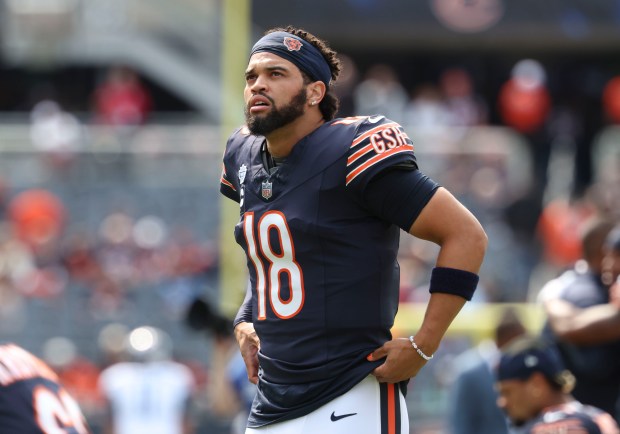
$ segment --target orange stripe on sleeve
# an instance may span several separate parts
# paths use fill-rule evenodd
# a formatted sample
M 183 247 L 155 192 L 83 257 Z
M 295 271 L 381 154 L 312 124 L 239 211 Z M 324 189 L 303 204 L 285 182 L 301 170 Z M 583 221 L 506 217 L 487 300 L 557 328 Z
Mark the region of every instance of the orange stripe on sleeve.
M 224 178 L 222 177 L 220 181 L 223 184 L 227 186 L 233 190 L 236 191 L 236 190 L 232 184 Z
M 360 174 L 367 169 L 373 165 L 386 158 L 392 155 L 402 152 L 413 151 L 413 145 L 402 145 L 381 154 L 378 154 L 359 166 L 348 174 L 346 178 L 346 185 L 347 185 Z
M 355 152 L 355 153 L 348 157 L 347 161 L 347 165 L 350 165 L 365 154 L 371 151 L 373 148 L 371 144 L 370 144 L 366 146 Z

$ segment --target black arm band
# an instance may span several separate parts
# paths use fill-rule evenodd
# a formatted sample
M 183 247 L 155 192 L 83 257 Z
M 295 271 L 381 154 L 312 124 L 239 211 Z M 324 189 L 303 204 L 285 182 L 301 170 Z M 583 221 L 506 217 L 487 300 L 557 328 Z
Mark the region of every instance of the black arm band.
M 430 282 L 429 291 L 431 293 L 440 292 L 455 295 L 462 297 L 469 301 L 471 300 L 479 281 L 479 275 L 468 271 L 444 267 L 435 267 L 432 271 Z

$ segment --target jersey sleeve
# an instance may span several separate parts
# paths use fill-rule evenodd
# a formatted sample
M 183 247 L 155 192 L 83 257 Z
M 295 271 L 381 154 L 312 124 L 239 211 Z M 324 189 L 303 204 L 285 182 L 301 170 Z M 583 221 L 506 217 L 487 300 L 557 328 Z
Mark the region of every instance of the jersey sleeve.
M 359 125 L 355 136 L 348 151 L 346 173 L 346 187 L 363 190 L 372 179 L 387 168 L 392 167 L 398 167 L 417 168 L 417 163 L 412 142 L 401 125 L 382 116 L 364 117 Z
M 373 178 L 364 192 L 363 201 L 366 207 L 376 215 L 389 222 L 395 224 L 408 233 L 421 212 L 439 188 L 439 184 L 421 172 L 417 169 L 386 169 L 382 174 Z
M 562 432 L 571 432 L 589 434 L 618 434 L 620 429 L 612 416 L 608 413 L 596 407 L 585 405 L 577 401 L 572 401 L 567 403 L 562 404 L 560 408 L 556 410 L 550 410 L 542 414 L 526 433 L 532 434 L 546 434 Z
M 246 289 L 246 294 L 244 299 L 233 321 L 233 330 L 240 322 L 253 322 L 253 309 L 251 283 L 248 281 Z
M 347 154 L 346 183 L 347 189 L 363 203 L 372 213 L 389 222 L 397 225 L 407 232 L 415 220 L 439 187 L 438 183 L 419 171 L 413 144 L 401 125 L 381 116 L 363 118 L 360 122 Z
M 545 434 L 566 433 L 570 432 L 588 434 L 606 434 L 606 432 L 601 430 L 601 428 L 590 418 L 581 414 L 571 415 L 556 420 L 544 421 L 536 424 L 527 432 L 530 434 Z
M 220 192 L 225 196 L 239 203 L 239 195 L 237 190 L 234 185 L 229 178 L 225 164 L 222 164 L 222 170 L 220 182 Z
M 221 176 L 220 181 L 220 192 L 225 196 L 237 202 L 240 202 L 240 198 L 238 180 L 238 176 L 235 177 L 234 160 L 235 162 L 235 150 L 239 141 L 239 137 L 241 133 L 241 129 L 237 129 L 230 137 L 227 142 L 225 151 L 224 152 Z

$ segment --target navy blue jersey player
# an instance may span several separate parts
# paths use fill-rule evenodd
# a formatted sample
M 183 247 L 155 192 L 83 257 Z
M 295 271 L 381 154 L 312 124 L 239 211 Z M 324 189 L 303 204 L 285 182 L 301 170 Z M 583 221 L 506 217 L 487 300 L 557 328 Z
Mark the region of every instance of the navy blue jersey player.
M 89 430 L 83 415 L 76 402 L 59 383 L 56 374 L 41 360 L 19 346 L 9 343 L 0 345 L 0 434 L 88 434 Z
M 338 101 L 330 91 L 331 80 L 337 77 L 340 67 L 335 54 L 322 41 L 302 30 L 289 27 L 268 32 L 253 48 L 246 72 L 246 126 L 234 132 L 227 142 L 220 192 L 239 203 L 241 216 L 235 228 L 235 239 L 245 249 L 250 280 L 247 296 L 235 320 L 235 332 L 251 381 L 259 383 L 246 433 L 407 433 L 408 421 L 402 386 L 431 358 L 451 322 L 475 289 L 487 239 L 477 220 L 453 196 L 419 170 L 411 140 L 400 125 L 381 116 L 334 119 Z M 441 247 L 431 279 L 431 297 L 422 327 L 410 339 L 393 339 L 390 332 L 398 306 L 399 272 L 397 257 L 401 229 L 421 238 L 435 242 Z

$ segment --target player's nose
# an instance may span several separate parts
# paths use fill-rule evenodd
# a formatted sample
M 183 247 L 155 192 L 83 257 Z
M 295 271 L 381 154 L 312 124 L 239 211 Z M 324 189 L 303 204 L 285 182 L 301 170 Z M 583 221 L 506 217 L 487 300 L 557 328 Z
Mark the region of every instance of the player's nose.
M 250 89 L 254 94 L 259 93 L 267 89 L 267 82 L 265 78 L 261 75 L 260 75 L 256 77 L 256 78 L 253 82 L 250 87 Z

